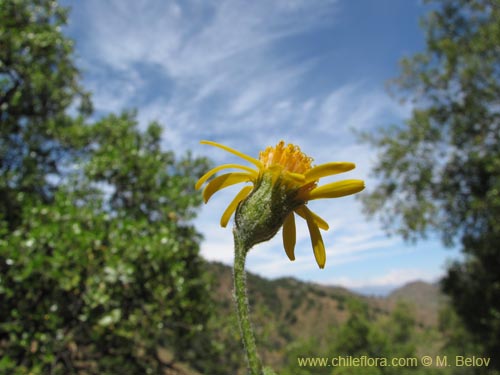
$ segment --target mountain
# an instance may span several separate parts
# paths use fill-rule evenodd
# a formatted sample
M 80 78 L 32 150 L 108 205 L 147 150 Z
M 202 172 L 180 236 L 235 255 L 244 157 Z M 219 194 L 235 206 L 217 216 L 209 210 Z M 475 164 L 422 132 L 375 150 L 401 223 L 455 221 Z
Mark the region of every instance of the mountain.
M 407 284 L 392 292 L 386 299 L 388 305 L 394 305 L 398 301 L 403 301 L 413 305 L 419 320 L 424 322 L 429 325 L 436 325 L 438 320 L 438 314 L 440 309 L 446 301 L 445 296 L 441 293 L 437 283 L 429 283 L 421 281 L 416 281 Z
M 347 321 L 351 315 L 350 309 L 353 303 L 363 304 L 367 309 L 370 322 L 381 327 L 390 327 L 392 314 L 401 302 L 406 304 L 411 312 L 415 336 L 416 350 L 428 355 L 438 351 L 442 338 L 437 328 L 439 310 L 446 302 L 437 285 L 419 281 L 407 284 L 384 297 L 366 296 L 341 287 L 320 285 L 313 283 L 300 281 L 290 277 L 270 280 L 247 272 L 247 284 L 252 323 L 254 327 L 257 344 L 264 363 L 276 369 L 281 368 L 286 360 L 287 352 L 293 345 L 303 343 L 314 339 L 327 347 L 332 337 Z M 212 280 L 212 294 L 216 307 L 213 330 L 211 334 L 229 353 L 223 366 L 235 374 L 246 373 L 240 366 L 244 361 L 233 303 L 233 284 L 231 267 L 216 262 L 206 263 Z M 188 371 L 171 372 L 167 374 L 184 375 L 195 375 Z
M 347 318 L 346 303 L 349 299 L 358 300 L 368 304 L 369 308 L 376 311 L 380 314 L 386 315 L 391 313 L 399 301 L 409 305 L 414 309 L 417 323 L 426 326 L 433 326 L 437 324 L 437 318 L 440 307 L 445 301 L 445 297 L 441 293 L 437 284 L 420 281 L 411 282 L 393 291 L 386 297 L 369 296 L 337 286 L 327 286 L 301 281 L 290 277 L 270 280 L 247 272 L 247 284 L 250 303 L 261 303 L 279 319 L 292 320 L 294 325 L 302 322 L 300 332 L 304 334 L 304 324 L 311 325 L 310 314 L 314 315 L 322 325 L 334 322 L 342 322 Z M 213 276 L 216 287 L 214 296 L 217 301 L 225 305 L 232 304 L 232 271 L 230 267 L 217 262 L 209 263 L 209 269 Z
M 378 322 L 387 321 L 400 302 L 407 304 L 412 311 L 416 326 L 421 332 L 436 329 L 439 309 L 444 300 L 437 285 L 423 282 L 415 282 L 407 284 L 391 293 L 386 297 L 373 297 L 362 295 L 341 287 L 320 285 L 313 283 L 300 281 L 290 277 L 270 280 L 247 272 L 247 285 L 252 319 L 256 333 L 256 338 L 265 363 L 277 368 L 282 364 L 285 347 L 294 342 L 300 342 L 313 338 L 325 337 L 325 333 L 338 328 L 346 322 L 350 315 L 349 307 L 354 301 L 367 306 L 371 320 Z M 209 263 L 209 268 L 214 280 L 214 298 L 217 303 L 218 315 L 230 317 L 229 321 L 233 324 L 233 332 L 238 336 L 232 296 L 232 268 L 220 263 Z

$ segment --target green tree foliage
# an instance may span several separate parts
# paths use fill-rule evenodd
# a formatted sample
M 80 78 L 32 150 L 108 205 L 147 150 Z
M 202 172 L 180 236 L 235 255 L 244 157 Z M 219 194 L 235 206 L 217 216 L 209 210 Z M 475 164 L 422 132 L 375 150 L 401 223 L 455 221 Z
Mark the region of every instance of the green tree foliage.
M 204 331 L 212 311 L 207 278 L 203 262 L 198 255 L 200 236 L 189 223 L 202 199 L 193 190 L 195 181 L 207 169 L 207 161 L 186 156 L 180 159 L 161 149 L 161 127 L 154 123 L 140 132 L 133 112 L 107 116 L 94 124 L 89 121 L 90 108 L 88 95 L 78 86 L 78 72 L 73 63 L 71 42 L 59 31 L 65 21 L 66 13 L 54 0 L 0 0 L 0 133 L 0 372 L 12 374 L 118 374 L 160 373 L 171 364 L 160 356 L 158 349 L 165 346 L 178 359 L 188 360 L 196 367 L 217 375 L 216 359 L 221 350 Z M 81 107 L 75 118 L 68 114 L 75 103 Z
M 333 353 L 341 355 L 345 357 L 350 356 L 357 357 L 366 356 L 372 358 L 390 358 L 403 356 L 408 357 L 414 355 L 413 351 L 404 350 L 411 337 L 411 331 L 414 325 L 411 315 L 405 315 L 409 312 L 401 308 L 396 310 L 393 316 L 393 320 L 388 324 L 389 329 L 382 330 L 382 327 L 373 323 L 368 308 L 365 304 L 352 300 L 349 307 L 350 313 L 350 317 L 338 332 L 333 347 L 329 350 Z M 379 366 L 372 366 L 361 369 L 362 373 L 367 375 L 390 374 L 406 374 L 406 368 L 387 367 Z M 346 375 L 360 373 L 360 368 L 349 366 L 335 368 L 332 374 Z M 404 331 L 404 335 L 399 334 Z
M 443 338 L 443 342 L 442 354 L 452 359 L 457 356 L 470 357 L 482 352 L 481 345 L 476 343 L 472 339 L 471 335 L 465 328 L 464 324 L 451 306 L 446 306 L 440 311 L 439 318 L 438 329 Z M 455 367 L 448 372 L 453 375 L 483 375 L 481 374 L 494 375 L 499 373 L 494 371 L 491 368 L 481 367 Z
M 194 176 L 185 175 L 183 169 L 188 163 L 196 170 L 196 162 L 203 169 L 203 163 L 186 160 L 174 162 L 172 155 L 159 150 L 159 127 L 152 124 L 144 135 L 138 132 L 133 118 L 126 114 L 121 117 L 111 116 L 86 129 L 93 137 L 91 144 L 95 150 L 85 155 L 84 169 L 91 178 L 80 175 L 80 167 L 68 178 L 68 183 L 57 191 L 51 204 L 25 205 L 22 222 L 15 231 L 3 234 L 0 246 L 2 265 L 2 280 L 0 292 L 2 329 L 0 333 L 7 341 L 2 348 L 4 360 L 23 373 L 28 371 L 62 373 L 86 369 L 91 373 L 141 373 L 148 369 L 160 370 L 161 365 L 156 352 L 160 345 L 175 349 L 180 358 L 192 359 L 201 353 L 191 353 L 194 339 L 203 328 L 210 313 L 207 284 L 202 273 L 203 264 L 198 256 L 198 236 L 193 227 L 183 223 L 183 218 L 197 199 L 183 184 L 194 183 Z M 152 208 L 123 204 L 120 195 L 133 200 L 133 193 L 122 192 L 113 178 L 118 178 L 123 187 L 138 185 L 145 188 L 140 194 L 147 194 Z M 94 176 L 104 164 L 110 173 L 108 181 L 101 181 Z M 163 200 L 163 189 L 170 189 L 170 197 L 180 196 L 174 206 Z M 98 143 L 98 133 L 107 133 L 109 142 Z M 106 188 L 94 186 L 106 182 Z
M 425 51 L 402 61 L 402 73 L 394 86 L 402 97 L 411 99 L 414 107 L 411 118 L 404 124 L 381 129 L 366 138 L 380 151 L 374 173 L 381 181 L 364 200 L 368 214 L 378 214 L 386 225 L 407 238 L 414 240 L 432 231 L 441 232 L 445 245 L 460 243 L 465 256 L 464 261 L 452 264 L 443 283 L 444 289 L 451 297 L 456 310 L 476 339 L 483 344 L 496 368 L 500 368 L 500 273 L 500 220 L 500 49 L 500 2 L 496 0 L 441 0 L 423 23 L 427 34 L 427 47 Z
M 23 199 L 34 201 L 49 201 L 54 186 L 49 183 L 48 176 L 58 172 L 58 161 L 68 149 L 65 145 L 66 130 L 72 122 L 65 111 L 74 103 L 79 103 L 80 114 L 90 112 L 89 97 L 78 84 L 78 72 L 72 60 L 72 42 L 61 33 L 61 28 L 66 22 L 66 11 L 53 1 L 0 0 L 0 189 L 0 205 L 1 213 L 12 229 L 20 222 L 21 202 L 16 201 L 17 192 L 24 192 Z
M 346 366 L 331 366 L 331 358 L 361 358 L 365 356 L 371 358 L 384 358 L 389 361 L 393 358 L 417 358 L 416 351 L 416 344 L 419 339 L 415 333 L 416 324 L 411 307 L 403 303 L 398 304 L 387 320 L 376 320 L 365 303 L 356 299 L 351 299 L 348 304 L 350 314 L 348 319 L 339 327 L 334 327 L 322 338 L 327 344 L 321 345 L 316 337 L 304 342 L 291 344 L 286 355 L 286 363 L 282 373 L 285 375 L 290 374 L 305 374 L 346 375 L 354 374 L 373 375 L 429 374 L 433 372 L 418 366 L 408 366 L 404 367 L 375 365 L 369 366 L 355 366 L 347 364 Z M 324 366 L 298 366 L 297 357 L 326 358 L 329 362 Z
M 319 366 L 315 367 L 309 366 L 299 366 L 297 358 L 315 358 L 323 356 L 327 357 L 329 354 L 319 343 L 318 338 L 314 337 L 307 340 L 292 342 L 286 350 L 285 359 L 285 364 L 279 373 L 281 375 L 308 375 L 312 374 L 323 375 L 330 375 L 331 369 L 327 367 Z

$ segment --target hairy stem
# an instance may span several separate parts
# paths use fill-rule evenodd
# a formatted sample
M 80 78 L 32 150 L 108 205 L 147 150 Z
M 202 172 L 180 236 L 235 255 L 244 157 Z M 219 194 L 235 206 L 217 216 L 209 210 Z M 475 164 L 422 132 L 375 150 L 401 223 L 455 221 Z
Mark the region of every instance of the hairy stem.
M 262 375 L 262 367 L 260 359 L 257 352 L 253 330 L 249 318 L 249 310 L 246 287 L 245 274 L 245 264 L 246 254 L 249 249 L 246 248 L 245 243 L 236 230 L 234 231 L 235 249 L 235 254 L 233 274 L 234 280 L 234 294 L 240 330 L 247 357 L 249 370 L 251 375 Z

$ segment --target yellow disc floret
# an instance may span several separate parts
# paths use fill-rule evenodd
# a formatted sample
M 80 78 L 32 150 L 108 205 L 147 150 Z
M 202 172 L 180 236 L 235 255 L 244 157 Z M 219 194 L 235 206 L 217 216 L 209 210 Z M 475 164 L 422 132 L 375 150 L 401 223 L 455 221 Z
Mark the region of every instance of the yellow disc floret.
M 286 254 L 291 260 L 295 259 L 294 251 L 296 242 L 295 214 L 306 220 L 309 229 L 314 255 L 320 268 L 324 268 L 326 260 L 326 253 L 320 230 L 328 230 L 328 223 L 309 209 L 306 204 L 313 199 L 336 198 L 357 193 L 364 189 L 364 181 L 355 179 L 342 180 L 317 186 L 321 178 L 346 172 L 356 168 L 353 162 L 330 162 L 312 167 L 313 159 L 303 153 L 298 146 L 281 141 L 274 147 L 270 146 L 259 153 L 259 160 L 226 146 L 212 141 L 202 141 L 201 143 L 220 148 L 237 156 L 254 165 L 255 168 L 237 164 L 226 164 L 213 168 L 201 177 L 196 184 L 197 189 L 207 182 L 202 194 L 206 203 L 215 192 L 238 183 L 251 183 L 242 188 L 223 213 L 220 222 L 223 227 L 227 225 L 231 216 L 235 213 L 235 236 L 245 243 L 246 249 L 250 249 L 253 245 L 271 238 L 283 226 L 283 242 Z M 224 169 L 236 169 L 239 171 L 229 172 L 212 178 L 215 174 Z
M 297 198 L 303 198 L 304 194 L 312 190 L 317 184 L 318 180 L 305 181 L 305 176 L 308 171 L 312 170 L 312 165 L 313 159 L 302 152 L 299 146 L 291 144 L 285 145 L 285 141 L 280 141 L 275 147 L 269 146 L 265 150 L 260 152 L 258 160 L 262 163 L 261 176 L 267 173 L 271 174 L 274 183 L 279 182 L 290 189 L 294 190 Z
M 285 145 L 285 141 L 281 141 L 274 147 L 269 146 L 265 150 L 260 152 L 259 159 L 265 168 L 270 168 L 274 166 L 281 166 L 283 170 L 291 173 L 304 174 L 313 167 L 311 166 L 313 159 L 304 154 L 300 149 L 300 147 L 292 144 Z

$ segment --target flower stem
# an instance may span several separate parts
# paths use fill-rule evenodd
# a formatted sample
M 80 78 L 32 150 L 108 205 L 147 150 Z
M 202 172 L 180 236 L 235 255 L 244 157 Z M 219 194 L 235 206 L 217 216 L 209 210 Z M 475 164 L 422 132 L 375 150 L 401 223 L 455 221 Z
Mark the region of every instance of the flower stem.
M 249 370 L 251 375 L 262 375 L 262 367 L 260 359 L 257 352 L 253 330 L 249 318 L 249 311 L 245 278 L 245 264 L 246 254 L 249 249 L 246 249 L 245 242 L 236 230 L 234 231 L 235 249 L 235 254 L 233 274 L 234 280 L 234 288 L 236 307 L 240 330 L 247 358 Z

